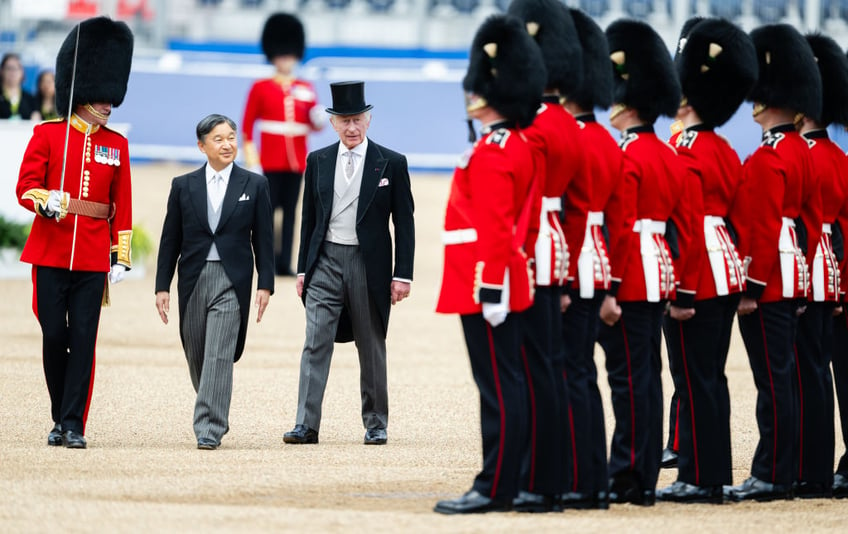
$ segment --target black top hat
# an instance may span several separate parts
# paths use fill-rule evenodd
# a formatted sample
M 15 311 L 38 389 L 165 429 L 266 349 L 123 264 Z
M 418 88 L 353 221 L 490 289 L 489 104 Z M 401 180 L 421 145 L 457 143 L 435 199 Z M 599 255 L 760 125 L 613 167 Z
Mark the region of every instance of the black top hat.
M 591 17 L 578 9 L 563 7 L 569 9 L 583 50 L 583 74 L 581 83 L 572 91 L 563 93 L 567 99 L 574 102 L 581 108 L 588 111 L 596 107 L 605 108 L 610 107 L 612 96 L 612 72 L 609 65 L 610 58 L 607 41 L 603 31 Z
M 73 106 L 97 102 L 108 102 L 117 108 L 122 102 L 126 92 L 131 66 L 133 47 L 133 36 L 129 28 L 124 22 L 111 20 L 107 17 L 95 17 L 83 21 L 72 30 L 61 45 L 56 61 L 55 78 L 57 112 L 63 116 L 68 113 L 69 103 Z M 76 75 L 74 79 L 74 92 L 72 103 L 70 94 L 76 50 Z M 79 32 L 77 49 L 77 30 Z
M 805 36 L 816 58 L 822 81 L 822 110 L 819 117 L 812 117 L 820 123 L 826 125 L 833 123 L 848 125 L 848 59 L 839 46 L 831 37 L 816 33 Z
M 373 108 L 373 106 L 365 103 L 364 94 L 364 81 L 344 81 L 330 84 L 332 95 L 333 107 L 326 108 L 326 112 L 335 115 L 354 115 L 365 112 Z
M 261 42 L 263 51 L 269 61 L 278 56 L 293 55 L 302 60 L 305 49 L 305 32 L 302 24 L 296 16 L 285 13 L 275 13 L 268 18 L 264 25 Z

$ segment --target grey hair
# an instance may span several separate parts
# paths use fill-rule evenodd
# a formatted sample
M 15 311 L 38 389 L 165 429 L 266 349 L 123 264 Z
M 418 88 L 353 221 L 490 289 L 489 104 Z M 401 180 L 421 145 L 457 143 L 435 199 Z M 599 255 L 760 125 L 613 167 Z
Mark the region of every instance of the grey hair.
M 199 142 L 204 142 L 206 137 L 214 128 L 223 123 L 228 124 L 235 132 L 237 129 L 237 124 L 230 118 L 220 114 L 210 114 L 202 119 L 197 125 L 196 130 L 196 135 Z

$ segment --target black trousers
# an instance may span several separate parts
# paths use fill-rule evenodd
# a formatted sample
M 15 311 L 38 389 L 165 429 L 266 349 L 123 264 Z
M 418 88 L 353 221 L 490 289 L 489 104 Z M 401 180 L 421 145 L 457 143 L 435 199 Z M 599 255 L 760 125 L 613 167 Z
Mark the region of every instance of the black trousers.
M 42 351 L 44 371 L 51 403 L 51 415 L 54 422 L 62 425 L 63 430 L 69 430 L 84 434 L 94 376 L 95 347 L 102 301 L 106 280 L 106 273 L 100 272 L 74 271 L 49 267 L 35 266 L 33 276 L 34 290 L 36 294 L 35 312 L 42 331 Z
M 522 342 L 521 353 L 527 387 L 527 425 L 524 443 L 521 474 L 521 488 L 533 493 L 551 495 L 561 493 L 566 475 L 562 470 L 563 456 L 563 444 L 568 433 L 567 407 L 562 411 L 560 392 L 564 387 L 562 375 L 562 342 L 560 320 L 560 306 L 561 288 L 557 286 L 538 286 L 535 292 L 533 305 L 521 315 Z
M 526 403 L 527 395 L 521 356 L 521 313 L 510 313 L 505 322 L 495 328 L 490 327 L 481 314 L 462 315 L 461 319 L 473 375 L 480 394 L 483 465 L 473 484 L 473 489 L 490 498 L 501 500 L 511 500 L 518 494 L 523 440 L 525 433 Z
M 272 209 L 274 212 L 278 208 L 282 209 L 282 227 L 279 239 L 275 239 L 279 253 L 275 255 L 275 266 L 276 274 L 281 275 L 292 273 L 291 264 L 293 241 L 297 201 L 299 197 L 302 180 L 302 173 L 294 172 L 265 172 L 269 185 Z
M 833 382 L 830 370 L 830 357 L 833 340 L 833 328 L 832 313 L 835 303 L 811 302 L 806 305 L 806 310 L 798 319 L 798 327 L 795 343 L 799 402 L 798 406 L 799 422 L 797 448 L 797 480 L 807 482 L 832 485 L 835 442 Z
M 662 449 L 662 433 L 661 334 L 664 303 L 640 302 L 619 302 L 622 309 L 621 319 L 612 327 L 601 323 L 599 340 L 606 354 L 606 364 L 615 418 L 615 429 L 612 437 L 608 470 L 611 478 L 631 471 L 644 490 L 654 489 L 658 478 Z
M 839 408 L 842 436 L 842 443 L 845 451 L 838 461 L 836 472 L 844 476 L 848 476 L 848 308 L 843 303 L 843 313 L 833 318 L 833 331 L 832 358 L 833 376 Z
M 677 408 L 678 480 L 694 485 L 707 487 L 732 484 L 732 469 L 730 419 L 730 399 L 725 370 L 734 318 L 740 295 L 714 298 L 695 302 L 695 316 L 685 321 L 678 321 L 667 315 L 664 320 L 664 331 L 672 375 L 677 393 Z
M 562 331 L 571 419 L 573 423 L 572 434 L 572 484 L 567 490 L 586 494 L 607 491 L 608 481 L 605 423 L 602 401 L 597 382 L 597 370 L 594 359 L 594 350 L 600 325 L 599 312 L 604 295 L 600 294 L 589 300 L 573 296 L 571 304 L 562 316 Z
M 759 440 L 752 462 L 751 474 L 762 480 L 777 484 L 789 485 L 795 480 L 794 457 L 797 422 L 795 391 L 797 382 L 794 360 L 795 305 L 789 300 L 769 303 L 760 303 L 757 309 L 750 314 L 738 317 L 739 328 L 745 345 L 757 392 L 756 416 L 759 432 Z
M 674 363 L 669 357 L 669 371 L 673 379 L 674 388 L 670 401 L 668 419 L 668 435 L 665 447 L 666 448 L 675 452 L 679 451 L 679 423 L 680 411 L 679 398 L 676 385 L 678 381 L 674 378 L 679 372 Z

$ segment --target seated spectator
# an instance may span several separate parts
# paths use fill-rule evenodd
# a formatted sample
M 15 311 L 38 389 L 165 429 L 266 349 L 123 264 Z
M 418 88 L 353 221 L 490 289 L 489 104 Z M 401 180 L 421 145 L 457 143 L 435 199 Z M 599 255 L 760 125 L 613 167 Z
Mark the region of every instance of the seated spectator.
M 51 120 L 57 118 L 59 114 L 55 104 L 55 76 L 52 70 L 47 69 L 40 72 L 37 80 L 35 97 L 39 112 L 42 120 Z
M 33 95 L 24 90 L 22 86 L 24 75 L 22 63 L 18 54 L 12 53 L 6 53 L 0 62 L 0 119 L 38 119 L 38 105 Z

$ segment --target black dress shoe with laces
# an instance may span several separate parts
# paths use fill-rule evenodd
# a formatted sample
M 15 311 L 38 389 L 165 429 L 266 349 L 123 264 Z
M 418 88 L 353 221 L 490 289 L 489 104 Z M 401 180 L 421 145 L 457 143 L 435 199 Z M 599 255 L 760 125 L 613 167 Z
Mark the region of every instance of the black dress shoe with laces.
M 216 450 L 219 445 L 216 441 L 210 438 L 199 438 L 197 441 L 197 448 L 201 450 Z
M 302 424 L 297 424 L 291 431 L 284 433 L 284 442 L 290 444 L 318 444 L 318 432 Z
M 559 505 L 562 509 L 602 509 L 604 510 L 609 509 L 610 499 L 608 491 L 600 491 L 598 492 L 585 493 L 583 492 L 569 492 L 565 493 L 560 496 Z
M 678 467 L 678 453 L 673 450 L 669 448 L 665 448 L 662 452 L 661 463 L 661 468 L 674 468 Z
M 83 435 L 71 430 L 66 430 L 62 435 L 62 440 L 63 444 L 66 448 L 73 449 L 84 449 L 87 447 L 87 443 Z
M 838 473 L 834 474 L 834 479 L 832 489 L 832 494 L 833 498 L 848 498 L 848 476 Z
M 48 434 L 47 441 L 48 446 L 63 446 L 62 433 L 62 428 L 60 424 L 55 424 L 54 426 Z
M 792 486 L 794 497 L 805 499 L 824 498 L 832 498 L 833 494 L 832 484 L 818 482 L 796 481 Z
M 724 499 L 722 486 L 701 486 L 690 484 L 679 480 L 664 489 L 657 490 L 656 495 L 657 500 L 670 502 L 691 503 L 703 503 L 722 504 Z
M 451 515 L 454 514 L 465 514 L 509 511 L 511 502 L 507 500 L 500 500 L 489 498 L 484 496 L 476 490 L 472 490 L 457 499 L 439 501 L 434 508 L 435 512 Z
M 625 472 L 617 475 L 610 479 L 609 502 L 616 504 L 622 504 L 626 503 L 641 504 L 643 499 L 643 491 L 640 484 L 633 473 L 629 472 Z
M 792 500 L 792 485 L 774 484 L 759 479 L 751 475 L 745 482 L 737 486 L 726 487 L 724 491 L 726 496 L 729 500 L 738 502 L 749 500 L 763 502 L 778 500 Z
M 536 513 L 543 513 L 555 511 L 560 511 L 557 500 L 554 496 L 534 493 L 522 490 L 517 497 L 512 500 L 512 509 L 517 512 Z
M 381 445 L 386 444 L 387 440 L 387 433 L 386 429 L 377 428 L 373 428 L 367 430 L 364 437 L 364 444 L 369 445 Z

